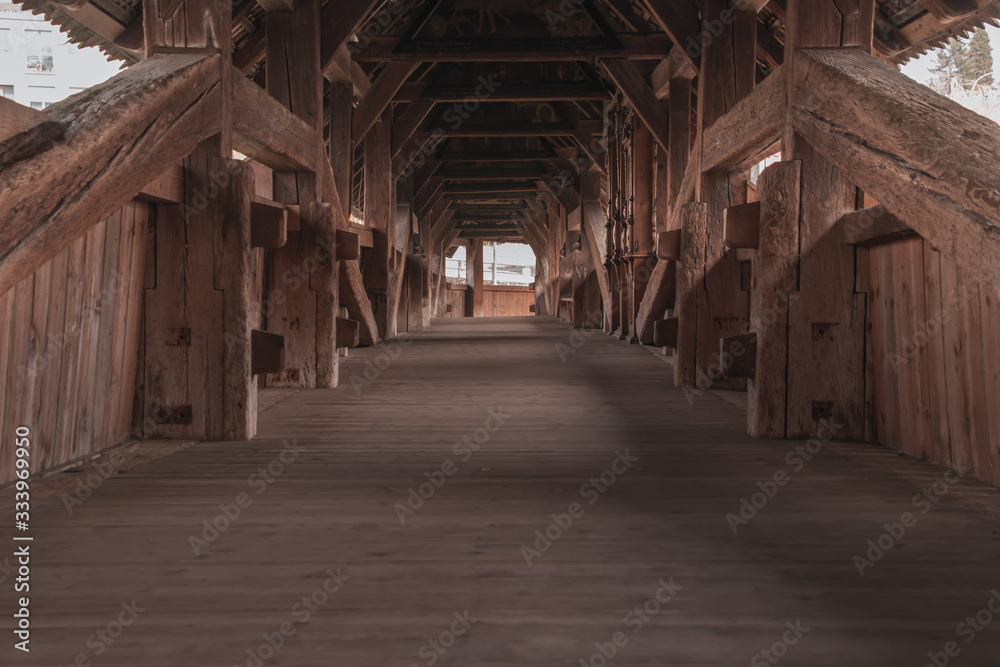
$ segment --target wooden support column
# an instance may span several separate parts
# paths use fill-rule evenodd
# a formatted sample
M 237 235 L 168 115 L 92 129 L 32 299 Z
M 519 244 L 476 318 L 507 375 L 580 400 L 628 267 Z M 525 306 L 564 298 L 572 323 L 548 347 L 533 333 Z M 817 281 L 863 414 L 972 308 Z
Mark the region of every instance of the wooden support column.
M 328 386 L 337 379 L 337 355 L 328 353 L 335 338 L 335 317 L 340 311 L 336 289 L 330 294 L 330 283 L 336 284 L 338 267 L 326 267 L 325 262 L 337 262 L 331 251 L 335 246 L 336 223 L 331 228 L 327 208 L 314 206 L 320 199 L 321 184 L 315 171 L 286 172 L 276 171 L 274 175 L 274 199 L 298 210 L 299 228 L 290 225 L 286 246 L 270 252 L 266 263 L 265 286 L 270 294 L 277 290 L 284 298 L 275 300 L 266 317 L 265 330 L 285 336 L 287 367 L 283 372 L 265 375 L 267 386 L 306 387 Z M 322 137 L 323 116 L 323 80 L 320 68 L 319 0 L 297 0 L 294 11 L 270 12 L 266 14 L 267 92 Z M 325 158 L 322 145 L 313 146 L 312 164 L 318 167 Z
M 469 257 L 468 272 L 472 283 L 473 291 L 473 307 L 472 316 L 477 317 L 482 317 L 485 315 L 484 304 L 484 278 L 483 274 L 484 254 L 484 244 L 482 239 L 475 239 L 470 241 L 469 249 Z
M 631 344 L 652 343 L 651 338 L 641 341 L 636 325 L 638 318 L 638 311 L 645 295 L 652 268 L 654 244 L 653 200 L 654 182 L 654 139 L 643 121 L 637 121 L 634 139 L 633 162 L 634 196 L 631 258 L 632 258 L 632 280 L 630 338 Z
M 745 390 L 746 379 L 727 377 L 717 371 L 726 365 L 720 354 L 720 340 L 738 335 L 744 331 L 748 315 L 747 294 L 741 290 L 742 268 L 735 251 L 725 248 L 723 229 L 723 213 L 727 207 L 746 202 L 746 178 L 740 173 L 704 173 L 701 180 L 699 199 L 707 204 L 707 214 L 704 276 L 705 286 L 704 300 L 698 310 L 698 329 L 696 359 L 696 378 L 699 388 L 709 387 Z M 735 106 L 737 102 L 752 91 L 754 83 L 754 35 L 734 29 L 742 23 L 740 16 L 748 11 L 731 11 L 729 0 L 705 0 L 703 4 L 703 47 L 698 96 L 699 162 L 705 131 Z M 722 26 L 719 34 L 715 35 L 708 29 L 713 24 Z M 751 11 L 752 20 L 756 22 L 756 14 Z M 729 20 L 720 21 L 719 17 L 728 16 Z
M 365 137 L 365 224 L 373 230 L 373 247 L 366 251 L 364 277 L 381 338 L 385 338 L 387 334 L 387 325 L 390 320 L 388 298 L 389 282 L 395 246 L 396 224 L 394 185 L 391 172 L 391 109 L 384 111 L 380 119 Z
M 870 407 L 866 406 L 866 368 L 865 363 L 866 295 L 855 291 L 856 249 L 844 244 L 836 226 L 843 215 L 857 208 L 858 192 L 851 182 L 793 130 L 793 76 L 786 77 L 786 108 L 783 159 L 801 161 L 801 219 L 798 237 L 800 250 L 798 292 L 792 296 L 789 310 L 787 412 L 787 437 L 816 436 L 823 420 L 832 420 L 841 426 L 836 437 L 863 440 Z M 789 0 L 785 63 L 786 71 L 796 72 L 798 49 L 813 47 L 858 47 L 865 51 L 871 51 L 874 0 L 845 3 L 832 0 Z
M 586 242 L 586 248 L 590 253 L 592 266 L 597 280 L 600 298 L 599 306 L 603 306 L 603 316 L 601 326 L 606 331 L 610 330 L 611 296 L 605 260 L 606 254 L 606 239 L 605 232 L 606 218 L 601 199 L 602 173 L 593 168 L 582 175 L 581 197 L 582 203 L 582 227 Z
M 677 199 L 681 192 L 681 185 L 685 175 L 690 154 L 691 134 L 691 95 L 692 89 L 690 80 L 682 78 L 673 78 L 669 84 L 669 151 L 667 155 L 667 187 L 668 199 L 671 207 L 676 206 Z M 664 210 L 664 219 L 668 214 Z
M 686 204 L 680 208 L 681 248 L 677 271 L 676 303 L 675 307 L 678 323 L 677 344 L 674 357 L 674 386 L 698 387 L 698 362 L 696 353 L 699 342 L 698 324 L 700 311 L 706 307 L 704 277 L 704 267 L 708 218 L 708 205 L 701 202 Z
M 336 188 L 345 218 L 350 219 L 353 158 L 352 125 L 353 85 L 347 81 L 335 81 L 330 84 L 330 160 Z
M 148 56 L 163 52 L 199 54 L 218 52 L 220 93 L 215 111 L 220 133 L 202 142 L 184 162 L 184 204 L 158 204 L 153 221 L 152 282 L 145 299 L 144 389 L 142 422 L 144 437 L 243 440 L 256 434 L 256 387 L 251 364 L 251 333 L 256 317 L 251 277 L 251 205 L 254 189 L 252 172 L 243 162 L 232 160 L 232 113 L 231 20 L 227 6 L 205 0 L 186 0 L 169 6 L 156 0 L 144 1 L 144 29 Z
M 760 228 L 767 231 L 760 235 L 758 248 L 753 260 L 750 315 L 750 330 L 756 333 L 757 347 L 756 373 L 748 388 L 747 431 L 751 436 L 781 438 L 786 437 L 788 358 L 788 331 L 790 295 L 798 284 L 798 264 L 801 170 L 800 161 L 788 161 L 769 166 L 758 179 L 758 195 L 760 203 Z

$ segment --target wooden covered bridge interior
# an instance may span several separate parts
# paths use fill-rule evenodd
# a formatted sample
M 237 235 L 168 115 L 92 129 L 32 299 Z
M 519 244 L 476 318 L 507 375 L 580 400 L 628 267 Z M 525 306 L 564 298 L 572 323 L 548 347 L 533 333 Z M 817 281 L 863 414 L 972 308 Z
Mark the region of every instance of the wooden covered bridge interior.
M 13 526 L 19 463 L 15 437 L 29 431 L 32 492 L 32 652 L 0 647 L 19 664 L 102 665 L 638 665 L 996 665 L 1000 636 L 1000 596 L 1000 127 L 899 73 L 899 64 L 1000 17 L 998 0 L 23 0 L 23 6 L 61 26 L 70 38 L 124 62 L 120 75 L 39 112 L 0 98 L 0 477 L 5 526 Z M 525 242 L 538 261 L 530 290 L 485 284 L 484 242 Z M 459 285 L 445 277 L 446 259 L 464 245 L 469 270 Z M 8 590 L 16 570 L 0 554 L 0 579 Z M 0 628 L 17 631 L 6 593 Z

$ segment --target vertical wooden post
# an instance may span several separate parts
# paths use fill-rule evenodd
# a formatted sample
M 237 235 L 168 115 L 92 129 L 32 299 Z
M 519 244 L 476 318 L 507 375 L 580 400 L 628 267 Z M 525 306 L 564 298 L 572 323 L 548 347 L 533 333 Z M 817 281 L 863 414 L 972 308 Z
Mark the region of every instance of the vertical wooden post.
M 351 209 L 353 154 L 353 146 L 351 132 L 352 126 L 353 84 L 345 81 L 335 81 L 330 84 L 330 160 L 337 192 L 340 198 L 344 219 L 349 221 Z
M 266 289 L 281 293 L 282 300 L 275 299 L 266 319 L 265 327 L 268 331 L 285 336 L 286 370 L 265 376 L 268 386 L 316 387 L 321 374 L 328 383 L 336 374 L 335 369 L 318 366 L 337 362 L 337 355 L 324 354 L 321 361 L 318 341 L 326 341 L 334 336 L 335 313 L 320 313 L 318 309 L 323 298 L 318 285 L 325 279 L 316 274 L 335 242 L 330 229 L 320 226 L 327 223 L 311 218 L 314 213 L 323 215 L 323 209 L 311 206 L 318 200 L 318 178 L 315 172 L 274 172 L 274 200 L 299 207 L 301 229 L 289 230 L 286 245 L 269 253 Z M 316 131 L 321 133 L 323 118 L 323 78 L 320 71 L 319 0 L 297 0 L 294 11 L 273 11 L 266 14 L 267 92 Z M 315 165 L 327 158 L 322 146 L 316 146 Z
M 700 183 L 700 200 L 707 204 L 706 248 L 704 269 L 705 299 L 698 311 L 697 376 L 698 384 L 717 388 L 746 389 L 746 379 L 721 377 L 716 369 L 726 367 L 720 356 L 719 340 L 740 334 L 746 325 L 748 313 L 747 295 L 741 290 L 742 269 L 735 250 L 726 250 L 723 233 L 723 214 L 726 207 L 746 202 L 746 184 L 742 174 L 704 173 Z M 733 107 L 743 95 L 748 94 L 753 88 L 753 44 L 738 43 L 737 38 L 746 35 L 735 30 L 738 15 L 745 12 L 732 12 L 729 0 L 703 0 L 703 46 L 698 95 L 699 161 L 704 131 Z M 748 81 L 737 81 L 737 77 L 749 77 Z M 710 29 L 714 24 L 717 34 Z
M 667 155 L 667 188 L 669 207 L 675 207 L 690 155 L 691 135 L 691 83 L 689 79 L 675 78 L 669 82 L 669 151 Z M 665 220 L 668 212 L 664 211 L 663 215 Z
M 253 301 L 250 260 L 250 207 L 254 188 L 252 175 L 244 163 L 231 159 L 231 18 L 228 6 L 206 0 L 184 0 L 171 6 L 159 0 L 144 0 L 143 21 L 147 56 L 162 52 L 215 50 L 220 53 L 222 100 L 219 110 L 222 132 L 201 144 L 185 161 L 184 204 L 155 206 L 153 287 L 147 291 L 145 303 L 144 402 L 142 420 L 144 436 L 208 439 L 249 439 L 256 433 L 256 384 L 250 366 Z
M 692 203 L 681 206 L 680 213 L 682 234 L 680 259 L 678 263 L 676 310 L 678 321 L 677 347 L 674 358 L 674 386 L 697 387 L 698 373 L 697 359 L 695 352 L 699 343 L 698 328 L 699 312 L 704 306 L 704 261 L 706 249 L 706 229 L 708 222 L 708 206 L 704 203 Z
M 799 231 L 799 291 L 790 301 L 788 340 L 787 437 L 805 437 L 817 434 L 822 420 L 834 420 L 840 427 L 836 436 L 851 439 L 864 439 L 866 414 L 865 396 L 866 374 L 865 358 L 866 296 L 855 291 L 855 249 L 841 242 L 835 228 L 842 215 L 857 208 L 858 192 L 851 182 L 794 132 L 788 112 L 792 103 L 790 85 L 787 89 L 783 159 L 801 161 L 801 219 Z M 875 0 L 856 1 L 857 11 L 842 12 L 846 4 L 832 0 L 789 0 L 785 68 L 794 73 L 797 49 L 811 47 L 858 47 L 870 52 Z
M 414 177 L 411 175 L 396 182 L 394 178 L 390 177 L 392 187 L 390 188 L 391 204 L 390 209 L 393 214 L 389 240 L 387 307 L 386 337 L 393 338 L 397 333 L 401 316 L 405 327 L 406 313 L 406 300 L 403 296 L 404 287 L 406 283 L 410 257 L 409 251 L 413 225 L 413 185 Z
M 474 239 L 470 244 L 470 252 L 472 253 L 471 266 L 471 272 L 473 283 L 473 317 L 483 317 L 485 314 L 484 303 L 484 278 L 483 274 L 484 262 L 484 242 L 480 239 Z
M 781 438 L 786 437 L 788 358 L 788 316 L 790 293 L 797 288 L 801 173 L 801 162 L 788 161 L 773 165 L 763 172 L 758 181 L 758 194 L 761 205 L 760 241 L 753 263 L 750 316 L 750 327 L 757 337 L 757 356 L 755 377 L 748 385 L 747 431 L 751 436 Z
M 366 288 L 370 297 L 381 337 L 386 338 L 387 325 L 390 320 L 388 297 L 389 279 L 396 238 L 395 202 L 391 172 L 391 109 L 387 109 L 364 138 L 365 152 L 365 224 L 373 230 L 373 247 L 366 252 L 364 276 Z
M 339 270 L 335 245 L 330 241 L 336 238 L 337 222 L 341 214 L 331 203 L 317 202 L 311 204 L 309 216 L 311 223 L 309 231 L 314 234 L 310 244 L 321 252 L 316 253 L 317 266 L 310 275 L 311 288 L 316 292 L 316 388 L 335 388 L 338 384 L 339 365 L 336 335 L 336 318 L 339 313 Z
M 631 332 L 630 343 L 638 345 L 640 341 L 636 329 L 636 321 L 639 308 L 645 295 L 651 270 L 649 264 L 653 254 L 653 232 L 654 228 L 653 217 L 654 163 L 654 140 L 650 131 L 641 120 L 637 120 L 634 141 L 633 162 L 634 195 L 631 258 L 632 256 L 632 287 L 630 328 Z

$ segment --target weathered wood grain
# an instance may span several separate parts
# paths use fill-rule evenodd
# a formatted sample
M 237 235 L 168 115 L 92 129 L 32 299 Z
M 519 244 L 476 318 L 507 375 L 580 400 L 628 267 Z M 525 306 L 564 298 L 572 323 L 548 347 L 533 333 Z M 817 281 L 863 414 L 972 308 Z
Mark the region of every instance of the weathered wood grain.
M 802 50 L 793 79 L 795 128 L 828 159 L 935 247 L 981 276 L 994 290 L 1000 283 L 1000 208 L 1000 181 L 996 180 L 1000 164 L 1000 136 L 994 123 L 937 94 L 859 51 L 847 50 Z M 844 100 L 864 100 L 864 104 L 845 104 Z
M 140 193 L 143 187 L 213 133 L 218 131 L 219 61 L 216 56 L 190 55 L 162 55 L 145 60 L 106 82 L 49 108 L 49 120 L 0 144 L 0 210 L 5 211 L 0 229 L 0 292 L 4 292 L 93 226 Z

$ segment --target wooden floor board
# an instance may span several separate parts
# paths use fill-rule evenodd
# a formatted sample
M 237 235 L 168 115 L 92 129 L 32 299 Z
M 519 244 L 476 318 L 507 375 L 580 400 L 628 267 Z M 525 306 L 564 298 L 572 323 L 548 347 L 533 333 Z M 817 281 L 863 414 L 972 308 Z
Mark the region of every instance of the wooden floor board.
M 984 607 L 1000 581 L 1000 490 L 971 480 L 958 483 L 925 515 L 911 501 L 946 470 L 870 445 L 829 443 L 798 471 L 786 458 L 800 442 L 746 438 L 743 405 L 710 392 L 690 398 L 672 386 L 670 367 L 643 350 L 598 333 L 579 338 L 564 325 L 540 318 L 440 320 L 407 341 L 354 351 L 342 363 L 339 389 L 295 392 L 261 413 L 259 437 L 250 442 L 205 442 L 114 475 L 68 516 L 60 493 L 38 501 L 33 509 L 32 652 L 15 655 L 9 640 L 0 648 L 1 664 L 68 665 L 81 653 L 103 666 L 248 665 L 249 653 L 287 621 L 297 630 L 265 665 L 368 667 L 430 665 L 423 644 L 449 628 L 455 612 L 469 611 L 477 620 L 434 665 L 516 667 L 594 664 L 595 646 L 621 630 L 629 638 L 609 665 L 690 667 L 744 665 L 781 638 L 787 621 L 811 628 L 779 664 L 818 667 L 920 665 L 950 641 L 960 642 L 962 665 L 992 666 L 1000 649 L 1000 623 L 989 626 L 968 646 L 956 634 L 955 626 Z M 790 474 L 789 482 L 735 536 L 725 518 L 780 469 Z M 852 559 L 909 510 L 918 521 L 884 557 L 860 577 Z M 573 502 L 582 503 L 584 514 L 528 568 L 520 550 Z M 242 492 L 253 500 L 200 558 L 194 556 L 188 540 Z M 451 459 L 458 471 L 402 526 L 392 507 Z M 146 610 L 98 657 L 86 640 L 133 600 Z M 624 616 L 671 579 L 684 588 L 635 634 Z M 302 625 L 292 608 L 339 568 L 351 578 Z M 591 506 L 579 491 L 626 450 L 637 459 Z M 510 415 L 467 462 L 452 448 L 501 408 Z M 300 452 L 262 489 L 253 474 L 274 463 L 292 440 Z M 10 637 L 7 613 L 0 627 Z

